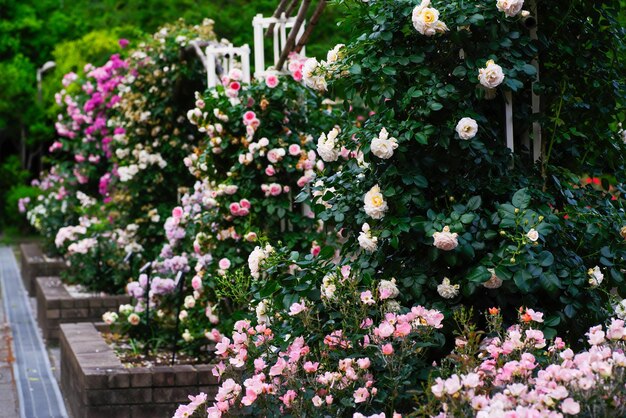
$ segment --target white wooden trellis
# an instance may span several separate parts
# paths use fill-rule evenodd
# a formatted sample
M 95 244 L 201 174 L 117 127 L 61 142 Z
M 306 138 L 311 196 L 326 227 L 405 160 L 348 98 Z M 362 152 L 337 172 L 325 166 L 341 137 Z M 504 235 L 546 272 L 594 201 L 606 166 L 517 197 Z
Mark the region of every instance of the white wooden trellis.
M 288 34 L 288 29 L 292 29 L 296 21 L 296 17 L 287 18 L 284 12 L 279 18 L 273 17 L 266 18 L 261 14 L 257 14 L 253 19 L 254 45 L 254 61 L 255 67 L 254 78 L 261 78 L 266 71 L 265 60 L 264 40 L 265 40 L 264 32 L 270 25 L 274 24 L 273 37 L 273 46 L 274 66 L 278 63 L 281 54 L 287 42 Z M 296 38 L 296 45 L 305 31 L 306 21 L 301 25 Z M 306 55 L 305 46 L 300 53 Z
M 245 84 L 250 82 L 250 47 L 246 44 L 240 47 L 235 47 L 231 44 L 221 45 L 208 45 L 204 50 L 195 42 L 190 43 L 202 62 L 207 72 L 207 87 L 210 88 L 216 87 L 219 81 L 217 74 L 217 63 L 219 62 L 221 66 L 223 74 L 228 74 L 234 68 L 240 67 L 242 74 L 242 80 Z M 237 63 L 237 57 L 239 58 L 240 66 Z

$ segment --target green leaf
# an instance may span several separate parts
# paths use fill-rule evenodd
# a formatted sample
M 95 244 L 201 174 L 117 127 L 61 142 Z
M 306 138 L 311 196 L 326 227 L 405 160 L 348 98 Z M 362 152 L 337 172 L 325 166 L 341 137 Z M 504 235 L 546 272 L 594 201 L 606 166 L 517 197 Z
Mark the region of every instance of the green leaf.
M 361 66 L 358 64 L 354 64 L 349 70 L 350 73 L 354 75 L 360 75 L 362 72 Z
M 464 224 L 468 224 L 472 223 L 475 218 L 475 215 L 472 213 L 466 213 L 461 216 L 460 221 Z
M 513 205 L 521 210 L 525 209 L 528 207 L 531 198 L 527 188 L 524 188 L 519 190 L 513 195 L 512 202 Z
M 468 200 L 467 205 L 466 204 L 468 210 L 472 211 L 477 209 L 481 206 L 482 202 L 482 200 L 481 196 L 473 196 Z
M 443 107 L 443 105 L 437 102 L 431 102 L 429 106 L 433 111 L 438 111 L 442 109 Z
M 458 66 L 453 70 L 452 75 L 453 75 L 457 77 L 462 78 L 466 76 L 467 72 L 466 68 L 462 66 Z
M 537 72 L 535 66 L 534 66 L 530 64 L 526 64 L 522 67 L 522 71 L 526 74 L 530 76 L 532 76 L 536 75 Z
M 551 266 L 554 262 L 554 256 L 548 251 L 543 251 L 539 254 L 538 258 L 539 264 L 543 267 L 547 267 Z
M 482 266 L 478 266 L 471 270 L 466 277 L 468 281 L 479 284 L 486 282 L 491 277 L 491 273 L 487 269 L 486 267 Z

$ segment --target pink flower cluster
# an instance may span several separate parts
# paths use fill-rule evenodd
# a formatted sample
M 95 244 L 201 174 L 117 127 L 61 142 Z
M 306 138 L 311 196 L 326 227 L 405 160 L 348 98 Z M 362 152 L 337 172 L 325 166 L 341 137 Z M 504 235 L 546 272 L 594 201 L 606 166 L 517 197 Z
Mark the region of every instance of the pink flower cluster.
M 623 380 L 626 375 L 626 356 L 624 352 L 626 337 L 626 329 L 622 320 L 614 318 L 607 327 L 597 326 L 591 328 L 588 333 L 589 350 L 576 353 L 565 345 L 561 338 L 556 338 L 553 345 L 547 348 L 543 333 L 539 330 L 517 325 L 508 328 L 504 341 L 497 338 L 486 341 L 485 351 L 488 355 L 473 371 L 463 374 L 453 374 L 447 379 L 437 378 L 430 391 L 441 401 L 442 412 L 437 417 L 457 416 L 462 413 L 482 418 L 495 416 L 518 417 L 560 417 L 579 414 L 584 411 L 594 411 L 593 416 L 623 416 L 626 412 L 626 389 Z M 539 358 L 549 358 L 549 364 L 541 365 Z
M 307 58 L 295 52 L 289 53 L 287 68 L 294 80 L 298 81 L 298 82 L 302 81 L 303 77 L 303 68 L 304 64 L 307 60 Z
M 247 199 L 242 199 L 238 202 L 234 202 L 229 205 L 229 209 L 232 215 L 235 216 L 246 216 L 248 215 L 250 211 L 251 205 L 250 201 Z

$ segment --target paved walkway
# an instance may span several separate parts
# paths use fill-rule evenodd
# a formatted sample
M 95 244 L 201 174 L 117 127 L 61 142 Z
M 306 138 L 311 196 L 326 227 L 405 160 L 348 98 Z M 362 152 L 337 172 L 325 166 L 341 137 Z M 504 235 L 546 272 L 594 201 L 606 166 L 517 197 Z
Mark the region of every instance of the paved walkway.
M 6 317 L 2 296 L 3 290 L 0 285 L 0 405 L 3 405 L 0 409 L 0 418 L 19 417 L 18 402 L 18 397 L 13 367 L 14 362 L 14 358 L 11 329 Z
M 0 247 L 0 286 L 2 290 L 2 302 L 13 336 L 13 347 L 16 354 L 12 369 L 13 377 L 6 393 L 13 393 L 13 401 L 16 387 L 20 408 L 19 415 L 15 410 L 15 402 L 6 404 L 13 405 L 12 414 L 4 415 L 4 386 L 0 386 L 0 418 L 8 417 L 37 418 L 67 418 L 67 413 L 57 383 L 52 373 L 47 353 L 41 337 L 37 329 L 26 292 L 23 286 L 15 257 L 10 248 L 6 247 Z

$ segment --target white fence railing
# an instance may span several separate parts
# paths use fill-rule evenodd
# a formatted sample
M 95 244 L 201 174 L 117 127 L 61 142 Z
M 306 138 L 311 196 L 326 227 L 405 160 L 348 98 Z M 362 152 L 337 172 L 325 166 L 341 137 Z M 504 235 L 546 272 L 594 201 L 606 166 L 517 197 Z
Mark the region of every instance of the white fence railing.
M 254 77 L 259 78 L 264 74 L 266 69 L 265 60 L 265 46 L 264 41 L 265 39 L 264 32 L 270 25 L 274 25 L 273 34 L 273 57 L 274 55 L 273 65 L 277 64 L 282 51 L 286 45 L 288 36 L 291 31 L 286 31 L 293 28 L 296 21 L 295 17 L 287 18 L 284 12 L 279 18 L 273 17 L 264 17 L 260 14 L 256 15 L 253 20 L 254 44 L 254 62 L 255 68 Z M 296 44 L 305 31 L 306 22 L 304 22 L 298 32 L 296 39 Z M 301 50 L 302 55 L 306 55 L 305 47 Z
M 246 83 L 250 83 L 250 47 L 246 44 L 240 47 L 235 47 L 231 44 L 221 45 L 208 45 L 204 50 L 197 43 L 193 42 L 191 43 L 196 53 L 201 60 L 207 72 L 207 88 L 214 88 L 220 81 L 218 78 L 218 62 L 221 68 L 221 74 L 228 74 L 234 68 L 240 68 L 242 72 L 242 81 Z

